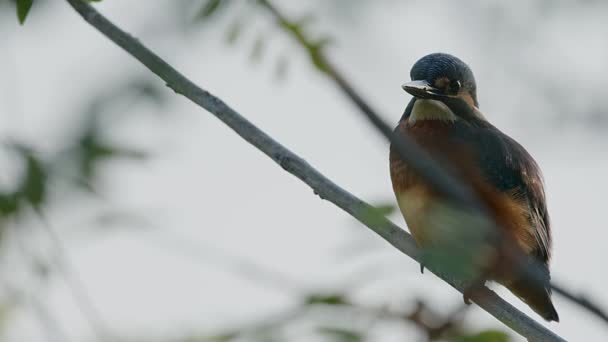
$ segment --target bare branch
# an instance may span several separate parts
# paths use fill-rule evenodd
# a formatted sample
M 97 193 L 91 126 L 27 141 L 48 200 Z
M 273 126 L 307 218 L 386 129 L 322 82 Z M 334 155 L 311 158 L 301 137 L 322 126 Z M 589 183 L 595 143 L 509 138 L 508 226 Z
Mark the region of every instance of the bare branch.
M 177 93 L 182 94 L 193 102 L 210 112 L 236 132 L 240 136 L 268 156 L 287 171 L 300 179 L 309 186 L 322 198 L 330 201 L 353 216 L 398 249 L 418 261 L 418 251 L 413 240 L 409 234 L 383 217 L 370 218 L 369 214 L 373 207 L 349 193 L 328 179 L 302 159 L 266 134 L 221 100 L 196 85 L 143 45 L 139 41 L 117 27 L 86 3 L 80 0 L 66 0 L 70 5 L 90 24 L 142 63 L 151 71 L 165 81 L 167 85 Z M 532 319 L 505 301 L 492 291 L 487 289 L 482 294 L 475 297 L 475 301 L 485 310 L 530 341 L 566 341 Z M 437 269 L 430 270 L 462 293 L 463 284 Z
M 55 252 L 56 264 L 64 277 L 74 299 L 78 305 L 82 313 L 89 323 L 97 337 L 101 341 L 121 341 L 118 337 L 113 335 L 110 330 L 106 325 L 101 315 L 94 304 L 92 299 L 89 295 L 80 276 L 72 266 L 67 250 L 61 240 L 61 239 L 40 210 L 35 210 L 39 216 L 44 229 L 50 240 Z
M 555 292 L 584 308 L 608 324 L 608 314 L 601 308 L 588 299 L 585 295 L 576 295 L 569 291 L 554 283 L 553 282 L 552 288 Z

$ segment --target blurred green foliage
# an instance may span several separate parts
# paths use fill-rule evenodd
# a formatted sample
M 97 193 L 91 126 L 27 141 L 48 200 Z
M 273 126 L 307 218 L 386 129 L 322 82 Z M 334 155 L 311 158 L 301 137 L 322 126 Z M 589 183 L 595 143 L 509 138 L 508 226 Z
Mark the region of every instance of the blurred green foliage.
M 23 24 L 32 6 L 33 2 L 33 0 L 17 0 L 16 2 L 17 16 L 20 24 Z
M 52 156 L 46 160 L 35 152 L 35 148 L 19 142 L 11 142 L 0 145 L 0 149 L 15 154 L 24 166 L 21 175 L 17 177 L 15 189 L 0 189 L 0 220 L 19 215 L 25 208 L 29 207 L 39 210 L 45 205 L 51 185 L 61 180 L 67 175 L 74 175 L 72 179 L 73 184 L 93 190 L 96 179 L 96 171 L 101 163 L 118 158 L 125 158 L 135 160 L 143 160 L 147 155 L 140 151 L 107 142 L 103 137 L 104 132 L 98 123 L 98 115 L 94 110 L 79 134 L 63 149 L 62 153 Z
M 490 330 L 471 335 L 458 337 L 449 340 L 455 342 L 509 342 L 509 337 L 506 333 L 499 331 Z
M 14 0 L 14 1 L 16 5 L 16 11 L 18 20 L 21 25 L 23 25 L 26 19 L 29 14 L 33 4 L 34 0 Z M 100 2 L 103 0 L 84 0 L 82 1 L 91 2 Z
M 206 0 L 208 1 L 203 1 L 203 5 L 198 13 L 197 18 L 202 19 L 208 18 L 217 13 L 222 9 L 226 8 L 231 2 L 230 0 Z
M 362 342 L 367 340 L 362 332 L 355 331 L 351 330 L 332 327 L 320 327 L 318 330 L 320 334 L 328 337 L 331 341 L 340 342 Z

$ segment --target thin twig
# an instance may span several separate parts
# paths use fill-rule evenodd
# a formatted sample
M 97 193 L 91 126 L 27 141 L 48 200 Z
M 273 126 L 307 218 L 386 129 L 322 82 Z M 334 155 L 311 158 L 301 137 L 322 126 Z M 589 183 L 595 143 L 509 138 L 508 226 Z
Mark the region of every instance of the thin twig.
M 120 29 L 104 17 L 87 3 L 80 0 L 66 0 L 86 21 L 160 77 L 172 89 L 213 114 L 243 138 L 268 156 L 287 171 L 300 179 L 312 188 L 320 197 L 330 201 L 350 214 L 378 234 L 395 247 L 412 258 L 418 261 L 418 252 L 415 243 L 409 234 L 383 217 L 370 218 L 369 212 L 373 211 L 373 207 L 349 193 L 332 182 L 298 156 L 267 135 L 222 101 L 199 87 L 143 45 L 139 41 Z M 565 340 L 521 312 L 487 288 L 475 301 L 488 312 L 518 333 L 532 341 L 565 341 Z M 464 288 L 463 284 L 440 270 L 431 268 L 431 271 L 462 292 Z
M 49 341 L 62 342 L 66 342 L 71 341 L 61 327 L 59 322 L 49 311 L 39 297 L 37 293 L 29 293 L 32 291 L 26 291 L 22 289 L 23 293 L 19 293 L 16 289 L 14 291 L 24 296 L 31 308 L 35 313 L 40 322 L 41 325 L 47 333 L 47 338 Z M 14 234 L 18 252 L 20 253 L 24 263 L 30 263 L 30 259 L 33 259 L 27 248 L 21 231 L 14 225 L 8 225 L 13 228 L 12 234 Z
M 87 320 L 99 340 L 104 341 L 119 341 L 119 339 L 111 334 L 100 314 L 87 292 L 86 288 L 81 278 L 72 266 L 68 253 L 60 238 L 41 211 L 37 210 L 39 216 L 43 227 L 48 236 L 55 251 L 56 264 L 63 276 L 71 291 L 72 296 L 78 305 L 82 313 Z
M 376 308 L 376 307 L 362 305 L 349 302 L 331 305 L 327 304 L 315 304 L 313 305 L 343 310 L 349 310 L 358 314 L 370 316 L 412 324 L 426 333 L 429 341 L 433 341 L 445 337 L 451 332 L 457 332 L 462 324 L 464 314 L 469 306 L 462 305 L 452 312 L 445 315 L 441 315 L 433 311 L 423 302 L 418 300 L 413 310 L 409 311 L 396 310 L 383 307 Z
M 608 323 L 608 314 L 601 308 L 588 299 L 585 295 L 576 295 L 569 291 L 554 283 L 552 285 L 552 289 L 557 293 L 591 312 L 597 317 L 604 321 L 604 322 Z
M 321 297 L 325 294 L 316 294 L 283 273 L 277 272 L 267 267 L 234 255 L 216 249 L 206 245 L 189 241 L 170 234 L 164 234 L 163 239 L 155 239 L 159 243 L 181 253 L 216 264 L 226 265 L 240 275 L 244 273 L 252 280 L 262 283 L 271 285 L 281 290 L 286 291 L 304 298 L 305 306 L 325 306 L 345 310 L 350 310 L 362 314 L 373 316 L 377 318 L 383 318 L 406 322 L 414 325 L 421 329 L 427 334 L 430 341 L 438 340 L 456 327 L 461 324 L 464 314 L 470 306 L 462 304 L 455 310 L 444 316 L 431 311 L 423 302 L 417 300 L 417 308 L 411 312 L 397 311 L 382 307 L 378 308 L 358 304 L 345 300 L 339 304 L 325 304 L 310 302 L 310 298 Z M 239 332 L 239 335 L 245 335 L 252 327 L 232 329 Z M 302 313 L 305 307 L 301 307 Z M 289 320 L 282 323 L 290 323 Z M 430 315 L 431 319 L 426 318 Z
M 244 275 L 250 279 L 259 283 L 271 286 L 279 290 L 293 294 L 300 294 L 306 292 L 307 288 L 292 278 L 285 274 L 276 271 L 247 259 L 239 257 L 202 243 L 183 238 L 174 234 L 163 233 L 162 238 L 148 239 L 160 246 L 189 257 L 199 260 L 205 260 L 210 264 L 216 265 L 233 270 L 240 275 Z

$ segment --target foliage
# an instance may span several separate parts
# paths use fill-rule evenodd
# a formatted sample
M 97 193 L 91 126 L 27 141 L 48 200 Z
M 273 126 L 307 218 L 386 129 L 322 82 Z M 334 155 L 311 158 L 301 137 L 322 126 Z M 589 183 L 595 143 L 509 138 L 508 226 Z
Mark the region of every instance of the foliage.
M 23 24 L 32 6 L 33 2 L 33 0 L 17 0 L 16 5 L 17 3 L 17 16 L 20 23 L 21 24 Z
M 451 340 L 454 342 L 509 342 L 509 337 L 506 333 L 499 331 L 489 330 L 482 332 L 476 334 L 458 337 Z
M 34 0 L 15 0 L 16 2 L 16 7 L 17 17 L 20 24 L 23 25 L 32 7 Z M 83 1 L 92 2 L 100 2 L 103 0 L 85 0 Z M 217 1 L 221 3 L 221 0 Z

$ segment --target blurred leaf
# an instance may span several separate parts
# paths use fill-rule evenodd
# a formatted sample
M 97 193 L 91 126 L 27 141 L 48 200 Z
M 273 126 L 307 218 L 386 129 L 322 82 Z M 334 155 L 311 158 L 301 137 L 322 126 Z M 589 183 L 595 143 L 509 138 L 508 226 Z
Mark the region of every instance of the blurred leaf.
M 429 247 L 421 249 L 421 257 L 425 265 L 432 269 L 439 269 L 458 279 L 476 279 L 480 276 L 481 268 L 474 261 L 475 257 L 475 253 L 468 253 L 468 251 L 461 251 L 446 245 L 442 245 L 437 247 Z M 471 251 L 473 251 L 474 247 L 471 247 Z
M 263 336 L 259 336 L 254 339 L 258 342 L 276 342 L 283 341 L 285 340 L 281 340 L 276 337 L 272 335 L 267 335 Z
M 232 332 L 219 335 L 204 338 L 200 339 L 200 341 L 205 342 L 229 342 L 234 340 L 238 338 L 240 334 L 237 332 Z
M 300 17 L 295 23 L 297 26 L 303 28 L 310 25 L 315 22 L 317 18 L 316 18 L 315 14 L 311 13 L 309 13 Z
M 483 332 L 472 335 L 459 337 L 455 338 L 450 341 L 454 342 L 509 342 L 509 335 L 503 332 L 494 330 L 489 330 Z
M 17 6 L 17 14 L 19 22 L 22 26 L 25 21 L 27 16 L 28 15 L 33 3 L 33 0 L 17 0 L 16 4 Z
M 330 40 L 329 38 L 323 38 L 315 42 L 308 37 L 304 31 L 303 23 L 282 21 L 280 24 L 283 30 L 292 35 L 307 51 L 313 65 L 320 71 L 324 73 L 329 73 L 329 68 L 323 54 L 323 48 L 327 45 Z
M 10 316 L 15 308 L 15 304 L 14 303 L 10 303 L 2 302 L 4 303 L 0 303 L 0 334 L 3 332 L 8 325 Z
M 328 45 L 332 44 L 333 40 L 331 37 L 327 37 L 327 36 L 320 39 L 314 43 L 314 46 L 319 50 L 326 48 Z
M 117 210 L 113 211 L 102 212 L 98 215 L 94 217 L 93 221 L 95 222 L 97 226 L 101 226 L 105 230 L 112 226 L 117 226 L 122 229 L 126 224 L 130 227 L 136 226 L 144 228 L 148 227 L 145 220 L 139 216 L 127 211 L 122 211 Z
M 90 180 L 95 176 L 95 171 L 98 163 L 108 159 L 120 157 L 138 160 L 144 160 L 147 156 L 144 152 L 111 146 L 101 141 L 99 134 L 96 120 L 92 119 L 87 129 L 81 138 L 79 142 L 78 148 L 80 152 L 80 174 L 84 181 L 88 182 Z
M 344 295 L 340 294 L 334 294 L 324 295 L 312 294 L 305 299 L 305 303 L 309 305 L 319 304 L 336 305 L 344 305 L 349 303 L 347 299 Z
M 367 207 L 363 209 L 363 219 L 373 225 L 377 225 L 385 221 L 385 216 L 390 214 L 395 211 L 395 206 L 391 204 L 382 204 L 377 206 L 371 207 Z
M 243 19 L 239 18 L 234 21 L 230 26 L 227 32 L 226 37 L 226 42 L 231 45 L 235 44 L 238 39 L 243 31 L 244 23 Z
M 218 10 L 220 10 L 223 6 L 224 8 L 227 3 L 229 3 L 229 0 L 207 0 L 206 2 L 197 15 L 197 19 L 202 19 L 210 17 L 215 14 L 219 12 Z
M 157 84 L 157 82 L 152 82 L 147 79 L 145 80 L 136 80 L 132 83 L 126 86 L 130 89 L 134 91 L 136 96 L 140 96 L 146 99 L 153 101 L 157 104 L 162 104 L 166 101 L 165 94 Z
M 18 201 L 15 193 L 0 193 L 0 218 L 14 215 L 18 210 Z
M 46 196 L 47 176 L 47 171 L 40 160 L 38 160 L 32 153 L 28 153 L 24 156 L 26 159 L 26 167 L 25 176 L 19 190 L 19 195 L 35 208 L 39 208 L 42 204 Z
M 339 328 L 327 327 L 319 327 L 319 332 L 324 335 L 331 337 L 334 341 L 339 342 L 360 342 L 365 340 L 365 339 L 362 333 L 354 331 Z
M 281 56 L 277 61 L 275 69 L 275 75 L 277 79 L 281 81 L 285 79 L 287 75 L 289 64 L 289 59 L 285 56 Z
M 382 204 L 378 204 L 374 205 L 374 206 L 379 214 L 386 216 L 391 214 L 396 210 L 396 206 L 392 203 L 380 203 Z
M 44 262 L 41 260 L 35 259 L 37 260 L 33 260 L 32 265 L 32 269 L 37 276 L 41 279 L 48 279 L 52 272 L 51 267 L 51 266 L 48 262 Z
M 17 213 L 20 208 L 22 200 L 35 208 L 40 208 L 46 197 L 48 178 L 48 172 L 47 167 L 44 162 L 37 157 L 30 147 L 18 142 L 14 141 L 7 145 L 11 149 L 22 159 L 25 165 L 21 178 L 14 192 L 10 193 L 0 193 L 0 214 L 5 215 L 13 215 Z
M 257 62 L 261 60 L 266 44 L 266 37 L 263 35 L 259 35 L 256 39 L 253 44 L 250 56 L 250 59 L 255 62 Z

